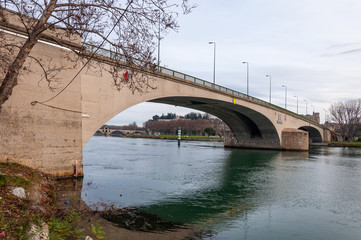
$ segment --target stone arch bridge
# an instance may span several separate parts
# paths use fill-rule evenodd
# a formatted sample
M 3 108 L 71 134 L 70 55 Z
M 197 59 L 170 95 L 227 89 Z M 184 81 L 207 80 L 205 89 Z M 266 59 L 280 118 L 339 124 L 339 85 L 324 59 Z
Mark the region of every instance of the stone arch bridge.
M 106 125 L 105 125 L 100 128 L 100 129 L 96 131 L 94 135 L 103 136 L 116 136 L 135 135 L 142 135 L 146 134 L 146 132 L 142 130 L 131 130 L 121 129 Z
M 58 45 L 45 36 L 32 50 L 32 55 L 52 64 L 65 66 L 68 70 L 60 72 L 53 92 L 49 91 L 48 84 L 41 76 L 42 70 L 30 60 L 26 63 L 32 67 L 32 71 L 20 76 L 18 85 L 14 88 L 12 96 L 3 106 L 0 116 L 0 131 L 1 135 L 0 156 L 0 161 L 17 162 L 43 171 L 59 177 L 65 177 L 83 173 L 82 164 L 82 149 L 98 129 L 105 123 L 119 113 L 133 106 L 143 102 L 151 102 L 162 103 L 191 108 L 209 113 L 221 119 L 229 126 L 232 132 L 225 137 L 225 146 L 247 148 L 299 150 L 307 150 L 309 141 L 318 142 L 328 140 L 330 135 L 321 125 L 287 110 L 261 100 L 203 80 L 165 68 L 160 68 L 158 72 L 149 71 L 154 89 L 144 94 L 133 93 L 126 87 L 119 91 L 112 85 L 112 79 L 108 72 L 98 69 L 95 65 L 84 70 L 66 90 L 56 98 L 45 104 L 30 104 L 35 101 L 41 102 L 52 97 L 62 89 L 79 70 L 81 66 L 68 62 L 67 57 L 71 53 L 66 47 Z M 2 26 L 1 31 L 6 34 L 8 41 L 23 41 L 25 35 L 15 23 L 14 26 Z M 103 49 L 99 52 L 94 61 L 98 61 L 106 67 L 110 67 L 113 60 L 114 54 Z M 58 42 L 68 43 L 81 45 L 80 39 L 58 39 Z

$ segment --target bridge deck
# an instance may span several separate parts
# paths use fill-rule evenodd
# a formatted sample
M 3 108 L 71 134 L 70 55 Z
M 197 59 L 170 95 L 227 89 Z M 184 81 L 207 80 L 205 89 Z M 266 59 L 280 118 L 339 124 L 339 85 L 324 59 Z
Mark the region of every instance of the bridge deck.
M 249 95 L 240 92 L 202 79 L 161 66 L 155 66 L 154 70 L 155 70 L 163 74 L 170 75 L 168 76 L 173 77 L 187 81 L 202 86 L 206 88 L 211 88 L 218 91 L 222 92 L 233 97 L 237 97 L 243 99 L 241 100 L 250 101 L 257 104 L 269 107 L 292 116 L 296 118 L 301 119 L 312 124 L 317 126 L 323 129 L 323 126 L 316 122 L 303 116 L 291 111 L 284 108 Z M 120 54 L 104 48 L 99 48 L 95 46 L 91 45 L 87 43 L 83 43 L 83 45 L 89 52 L 93 53 L 95 52 L 103 57 L 107 57 L 114 61 L 114 60 L 119 61 L 127 61 L 124 55 Z M 140 66 L 143 61 L 142 60 L 136 59 Z

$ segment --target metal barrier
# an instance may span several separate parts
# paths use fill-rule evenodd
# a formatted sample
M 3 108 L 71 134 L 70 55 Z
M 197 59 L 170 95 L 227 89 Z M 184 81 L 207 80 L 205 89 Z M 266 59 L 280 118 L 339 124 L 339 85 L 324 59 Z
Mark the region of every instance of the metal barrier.
M 301 115 L 299 115 L 291 111 L 281 107 L 251 96 L 247 96 L 246 94 L 221 86 L 186 74 L 161 66 L 157 66 L 157 70 L 162 73 L 169 75 L 189 81 L 212 88 L 240 97 L 245 99 L 250 100 L 259 104 L 270 106 L 295 117 L 299 118 L 318 126 L 322 128 L 322 126 L 316 122 L 313 121 Z M 94 52 L 97 48 L 97 54 L 117 60 L 125 61 L 127 60 L 125 56 L 121 54 L 103 48 L 99 48 L 90 44 L 82 43 L 86 50 L 90 52 Z M 141 66 L 144 61 L 137 59 L 132 59 L 134 63 Z

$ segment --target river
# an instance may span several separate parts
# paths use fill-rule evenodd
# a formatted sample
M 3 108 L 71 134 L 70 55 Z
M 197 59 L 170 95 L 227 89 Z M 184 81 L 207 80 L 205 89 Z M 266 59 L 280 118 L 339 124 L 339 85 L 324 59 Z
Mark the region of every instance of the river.
M 190 225 L 207 233 L 203 239 L 221 240 L 242 239 L 356 239 L 361 239 L 361 149 L 316 147 L 311 147 L 310 152 L 297 152 L 233 149 L 224 148 L 221 142 L 191 142 L 183 141 L 179 148 L 176 141 L 152 139 L 138 139 L 103 137 L 93 137 L 84 148 L 83 155 L 85 176 L 83 182 L 81 197 L 89 205 L 103 202 L 120 207 L 133 206 L 145 211 L 156 214 L 163 219 Z

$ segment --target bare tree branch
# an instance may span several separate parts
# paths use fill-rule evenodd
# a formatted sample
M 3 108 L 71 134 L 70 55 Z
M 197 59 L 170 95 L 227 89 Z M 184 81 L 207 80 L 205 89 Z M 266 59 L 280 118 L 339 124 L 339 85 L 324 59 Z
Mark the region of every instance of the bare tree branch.
M 361 121 L 361 99 L 356 100 L 352 100 L 341 102 L 336 103 L 331 105 L 330 112 L 332 119 L 337 125 L 335 130 L 340 133 L 340 134 L 344 140 L 351 141 L 356 134 L 359 128 Z
M 147 74 L 135 72 L 140 66 L 145 67 L 153 66 L 155 60 L 153 56 L 156 46 L 154 39 L 158 38 L 158 34 L 164 34 L 169 30 L 177 30 L 178 26 L 176 21 L 179 8 L 185 14 L 189 13 L 195 6 L 190 4 L 187 0 L 179 0 L 179 5 L 166 0 L 51 0 L 47 1 L 37 0 L 0 0 L 0 26 L 9 26 L 8 18 L 15 15 L 23 26 L 27 36 L 25 41 L 12 49 L 10 45 L 0 45 L 0 61 L 7 62 L 0 65 L 0 84 L 0 112 L 2 104 L 12 95 L 12 90 L 18 83 L 18 77 L 27 58 L 31 58 L 41 66 L 44 77 L 50 89 L 52 89 L 51 81 L 55 81 L 55 76 L 61 73 L 60 69 L 47 66 L 40 60 L 30 56 L 30 52 L 44 34 L 50 36 L 61 31 L 63 35 L 69 37 L 75 34 L 80 37 L 83 41 L 97 46 L 101 43 L 105 43 L 104 47 L 124 56 L 127 64 L 125 69 L 123 63 L 116 64 L 111 71 L 114 86 L 119 90 L 126 86 L 133 92 L 145 93 L 151 88 L 152 78 L 147 79 Z M 67 46 L 81 57 L 88 56 L 85 48 L 74 48 L 74 46 Z M 127 71 L 130 77 L 127 83 L 121 80 L 122 73 Z M 108 32 L 117 24 L 116 30 L 108 37 Z M 52 75 L 51 71 L 57 73 Z

